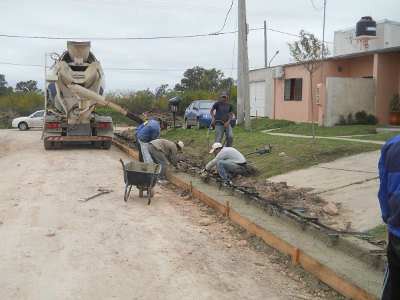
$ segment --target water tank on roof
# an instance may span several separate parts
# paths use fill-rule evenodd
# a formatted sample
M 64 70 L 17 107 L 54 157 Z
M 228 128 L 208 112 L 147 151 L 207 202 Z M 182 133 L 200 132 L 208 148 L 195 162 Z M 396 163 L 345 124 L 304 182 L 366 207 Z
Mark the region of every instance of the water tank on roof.
M 357 22 L 356 27 L 356 37 L 365 35 L 370 36 L 376 36 L 376 22 L 370 16 L 367 16 L 363 17 Z

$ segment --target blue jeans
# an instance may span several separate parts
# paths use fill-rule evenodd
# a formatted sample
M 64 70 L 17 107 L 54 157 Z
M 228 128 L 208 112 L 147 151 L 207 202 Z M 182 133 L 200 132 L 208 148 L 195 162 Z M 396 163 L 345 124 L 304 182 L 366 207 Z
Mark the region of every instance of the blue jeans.
M 223 160 L 217 162 L 216 166 L 217 166 L 218 173 L 222 180 L 228 180 L 235 176 L 233 175 L 244 174 L 247 170 L 246 166 L 239 165 L 231 161 Z
M 215 137 L 214 142 L 221 142 L 223 138 L 224 132 L 226 135 L 226 147 L 232 147 L 234 137 L 232 129 L 233 128 L 229 125 L 228 127 L 224 128 L 223 124 L 217 123 L 215 125 Z
M 141 151 L 143 158 L 143 162 L 146 163 L 153 163 L 153 161 L 151 157 L 148 149 L 149 145 L 149 143 L 141 142 L 143 141 L 138 140 L 141 147 Z

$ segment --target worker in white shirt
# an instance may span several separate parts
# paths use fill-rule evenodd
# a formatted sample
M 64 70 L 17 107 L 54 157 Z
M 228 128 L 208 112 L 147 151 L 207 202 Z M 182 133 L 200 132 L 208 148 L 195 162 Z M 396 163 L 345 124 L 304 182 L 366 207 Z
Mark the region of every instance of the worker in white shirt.
M 246 161 L 245 157 L 239 151 L 232 147 L 223 147 L 222 144 L 217 142 L 213 144 L 211 149 L 209 153 L 214 153 L 215 158 L 206 165 L 205 170 L 210 171 L 215 165 L 217 169 L 222 182 L 229 182 L 231 178 L 232 178 L 239 174 L 243 174 L 247 172 Z

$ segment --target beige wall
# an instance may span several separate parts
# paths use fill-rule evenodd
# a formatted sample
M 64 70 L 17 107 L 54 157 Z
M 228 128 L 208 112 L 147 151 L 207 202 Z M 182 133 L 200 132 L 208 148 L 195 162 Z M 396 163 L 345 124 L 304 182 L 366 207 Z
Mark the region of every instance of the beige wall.
M 345 119 L 351 113 L 354 117 L 356 112 L 364 110 L 369 114 L 375 114 L 375 81 L 371 78 L 348 78 L 328 77 L 326 85 L 327 87 L 327 95 L 324 126 L 332 126 L 338 123 L 341 114 Z

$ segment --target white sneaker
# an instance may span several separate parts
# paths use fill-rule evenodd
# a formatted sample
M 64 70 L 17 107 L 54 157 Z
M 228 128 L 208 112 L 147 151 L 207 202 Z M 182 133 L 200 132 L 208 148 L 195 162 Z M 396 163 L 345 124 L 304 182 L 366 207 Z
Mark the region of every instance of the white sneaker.
M 158 183 L 162 184 L 166 184 L 169 182 L 166 180 L 159 179 L 158 182 Z

